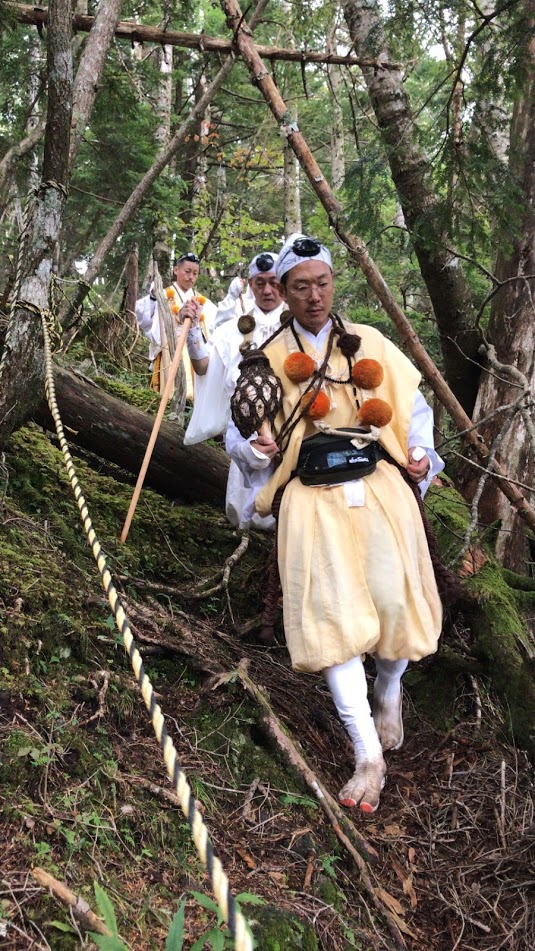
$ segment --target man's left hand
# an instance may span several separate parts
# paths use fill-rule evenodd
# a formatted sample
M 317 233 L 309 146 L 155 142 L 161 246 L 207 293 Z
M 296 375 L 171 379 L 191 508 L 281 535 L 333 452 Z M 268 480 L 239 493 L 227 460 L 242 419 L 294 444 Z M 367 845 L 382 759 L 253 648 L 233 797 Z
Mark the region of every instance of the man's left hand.
M 430 460 L 426 453 L 422 458 L 417 461 L 413 459 L 413 452 L 417 447 L 410 447 L 408 453 L 408 460 L 407 471 L 411 479 L 417 483 L 420 483 L 426 479 L 429 473 L 431 466 Z

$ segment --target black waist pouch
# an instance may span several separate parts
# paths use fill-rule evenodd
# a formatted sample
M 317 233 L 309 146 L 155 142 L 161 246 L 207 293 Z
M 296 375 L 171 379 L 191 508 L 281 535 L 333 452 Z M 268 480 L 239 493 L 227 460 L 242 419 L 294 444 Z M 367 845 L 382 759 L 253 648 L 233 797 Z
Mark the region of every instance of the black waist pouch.
M 296 474 L 305 485 L 315 485 L 334 484 L 361 478 L 374 472 L 378 460 L 383 457 L 380 446 L 374 441 L 367 444 L 362 448 L 355 448 L 347 435 L 334 436 L 320 433 L 303 440 L 298 459 Z M 363 432 L 355 429 L 355 437 Z

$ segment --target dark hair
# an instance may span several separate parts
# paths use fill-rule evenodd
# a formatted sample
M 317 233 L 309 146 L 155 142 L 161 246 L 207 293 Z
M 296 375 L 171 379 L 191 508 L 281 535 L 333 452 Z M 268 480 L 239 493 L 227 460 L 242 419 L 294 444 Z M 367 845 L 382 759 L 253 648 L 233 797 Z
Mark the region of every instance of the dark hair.
M 182 263 L 187 262 L 193 263 L 200 264 L 200 260 L 198 256 L 192 252 L 186 252 L 179 256 L 174 262 L 174 267 L 178 266 Z

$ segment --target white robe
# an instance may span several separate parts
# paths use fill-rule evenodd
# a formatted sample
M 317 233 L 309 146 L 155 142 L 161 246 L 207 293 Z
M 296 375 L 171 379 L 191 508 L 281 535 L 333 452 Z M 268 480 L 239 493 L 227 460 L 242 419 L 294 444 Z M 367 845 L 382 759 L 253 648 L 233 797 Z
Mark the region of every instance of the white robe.
M 135 307 L 136 320 L 140 329 L 147 337 L 149 341 L 149 359 L 153 361 L 161 350 L 161 338 L 159 314 L 156 301 L 151 299 L 149 294 L 137 300 Z M 210 336 L 214 325 L 217 309 L 212 301 L 206 299 L 203 309 L 207 331 Z M 175 283 L 173 287 L 181 305 L 195 296 L 197 292 L 191 288 L 183 292 Z
M 150 294 L 136 301 L 135 313 L 137 321 L 140 328 L 149 339 L 149 358 L 152 362 L 162 350 L 162 331 L 160 317 L 156 301 L 151 298 Z M 209 338 L 212 332 L 215 320 L 216 308 L 212 301 L 206 298 L 202 308 L 203 327 L 205 335 Z M 194 397 L 194 375 L 190 358 L 186 350 L 184 350 L 182 360 L 185 370 L 186 376 L 187 398 L 192 401 Z M 180 307 L 199 293 L 192 288 L 183 291 L 175 281 L 171 286 L 174 293 L 174 303 Z M 162 393 L 165 385 L 166 376 L 160 376 L 160 393 Z M 168 359 L 170 354 L 166 350 Z M 173 304 L 173 299 L 169 302 Z
M 244 339 L 238 328 L 236 319 L 227 319 L 216 327 L 209 343 L 210 356 L 206 375 L 195 377 L 195 400 L 193 412 L 184 439 L 184 445 L 192 445 L 225 432 L 231 420 L 230 400 L 238 380 L 241 355 L 239 348 Z M 234 460 L 230 467 L 227 487 L 226 512 L 230 522 L 240 528 L 253 527 L 272 530 L 275 522 L 271 516 L 263 518 L 254 511 L 254 500 L 251 489 L 245 486 L 243 476 Z M 252 313 L 256 321 L 252 341 L 257 347 L 264 343 L 279 326 L 284 305 L 282 303 L 267 315 L 255 305 Z M 245 509 L 248 515 L 244 519 Z

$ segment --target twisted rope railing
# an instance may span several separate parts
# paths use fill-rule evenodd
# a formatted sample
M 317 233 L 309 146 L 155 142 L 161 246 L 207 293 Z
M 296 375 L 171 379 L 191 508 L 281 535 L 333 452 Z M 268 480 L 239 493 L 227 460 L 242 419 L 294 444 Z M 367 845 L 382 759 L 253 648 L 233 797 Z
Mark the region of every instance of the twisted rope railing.
M 77 503 L 86 535 L 100 573 L 102 583 L 112 609 L 116 624 L 121 635 L 156 736 L 161 748 L 168 776 L 173 785 L 183 813 L 189 824 L 192 837 L 199 856 L 208 873 L 210 884 L 221 914 L 229 929 L 237 951 L 252 951 L 254 945 L 252 935 L 242 913 L 229 889 L 228 879 L 220 861 L 215 854 L 203 819 L 195 804 L 191 788 L 179 763 L 176 748 L 166 729 L 164 716 L 160 707 L 155 701 L 153 688 L 136 645 L 125 613 L 114 585 L 100 544 L 92 525 L 87 506 L 76 473 L 65 435 L 56 399 L 47 315 L 41 312 L 44 340 L 45 372 L 45 392 L 56 430 L 71 486 Z

